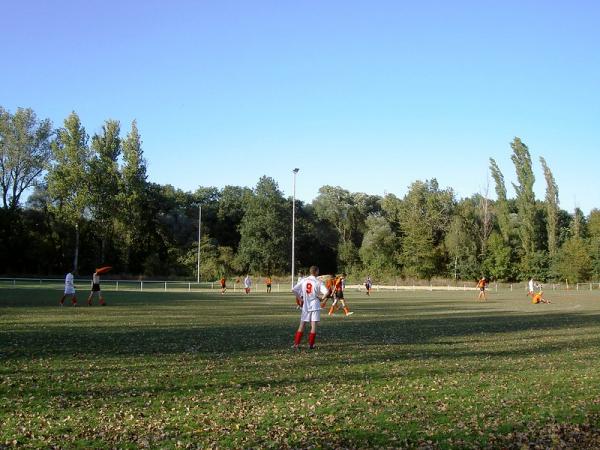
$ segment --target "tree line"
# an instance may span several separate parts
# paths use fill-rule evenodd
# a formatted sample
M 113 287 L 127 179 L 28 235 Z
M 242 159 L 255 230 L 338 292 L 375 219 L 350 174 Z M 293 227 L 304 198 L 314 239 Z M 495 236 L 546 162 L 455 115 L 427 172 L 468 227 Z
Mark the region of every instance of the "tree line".
M 99 131 L 90 138 L 75 111 L 56 129 L 48 119 L 39 119 L 33 110 L 23 107 L 12 113 L 0 106 L 0 188 L 2 203 L 0 210 L 0 273 L 7 275 L 58 275 L 70 270 L 90 274 L 98 265 L 109 264 L 122 276 L 195 278 L 198 242 L 198 209 L 202 207 L 201 254 L 201 279 L 208 280 L 245 273 L 284 275 L 290 272 L 292 199 L 284 196 L 273 178 L 262 176 L 253 188 L 239 186 L 201 187 L 190 193 L 168 185 L 155 184 L 147 179 L 146 160 L 135 120 L 124 133 L 118 120 L 106 120 Z M 503 172 L 492 157 L 489 168 L 496 196 L 491 200 L 489 190 L 459 199 L 451 188 L 441 188 L 435 179 L 413 181 L 404 196 L 355 193 L 338 186 L 322 186 L 317 197 L 310 203 L 296 202 L 295 266 L 301 271 L 317 262 L 324 272 L 345 272 L 360 277 L 370 275 L 377 279 L 410 278 L 430 278 L 474 279 L 482 275 L 497 280 L 509 281 L 526 279 L 583 281 L 598 280 L 600 272 L 600 210 L 594 209 L 586 217 L 579 208 L 570 213 L 560 208 L 557 184 L 545 158 L 539 157 L 546 187 L 544 199 L 535 199 L 533 162 L 528 147 L 517 137 L 511 142 L 511 158 L 516 173 L 515 198 L 508 198 Z

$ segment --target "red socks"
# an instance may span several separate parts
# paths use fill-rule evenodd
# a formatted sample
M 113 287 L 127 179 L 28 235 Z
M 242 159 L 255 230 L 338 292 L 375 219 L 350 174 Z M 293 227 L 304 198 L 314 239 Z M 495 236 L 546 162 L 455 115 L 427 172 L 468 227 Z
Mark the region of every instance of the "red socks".
M 299 346 L 303 336 L 303 332 L 297 331 L 294 338 L 294 346 L 297 347 Z M 316 333 L 309 333 L 308 340 L 309 346 L 311 349 L 314 348 L 315 341 L 316 337 Z

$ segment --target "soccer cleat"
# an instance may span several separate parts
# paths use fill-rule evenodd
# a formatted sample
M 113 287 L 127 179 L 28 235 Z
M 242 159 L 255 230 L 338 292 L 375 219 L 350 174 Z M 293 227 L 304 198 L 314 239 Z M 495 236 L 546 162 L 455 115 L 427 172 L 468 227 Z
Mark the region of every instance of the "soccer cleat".
M 352 311 L 351 311 L 347 313 L 346 316 L 349 316 L 355 313 Z

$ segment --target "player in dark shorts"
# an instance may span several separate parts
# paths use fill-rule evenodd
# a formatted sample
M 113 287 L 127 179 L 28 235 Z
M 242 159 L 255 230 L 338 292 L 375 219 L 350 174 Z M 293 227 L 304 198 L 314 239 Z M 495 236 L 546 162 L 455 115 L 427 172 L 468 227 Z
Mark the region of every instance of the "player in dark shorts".
M 353 314 L 349 309 L 345 301 L 344 296 L 343 289 L 345 284 L 345 280 L 346 274 L 344 273 L 335 279 L 334 286 L 334 300 L 332 305 L 330 308 L 328 315 L 331 316 L 339 309 L 338 303 L 340 303 L 346 316 L 349 316 Z
M 92 306 L 92 300 L 94 295 L 98 294 L 100 305 L 102 306 L 106 306 L 101 290 L 100 285 L 100 275 L 95 271 L 92 278 L 92 288 L 90 294 L 88 298 L 88 306 Z

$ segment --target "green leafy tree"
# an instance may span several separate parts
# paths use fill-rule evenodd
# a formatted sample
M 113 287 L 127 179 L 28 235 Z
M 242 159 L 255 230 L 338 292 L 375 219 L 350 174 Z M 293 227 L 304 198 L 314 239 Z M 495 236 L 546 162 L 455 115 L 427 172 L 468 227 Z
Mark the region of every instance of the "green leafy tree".
M 12 115 L 0 106 L 0 190 L 4 209 L 16 210 L 20 203 L 20 198 L 25 191 L 35 186 L 41 178 L 43 170 L 47 168 L 47 163 L 51 153 L 50 146 L 52 134 L 52 125 L 49 119 L 39 120 L 33 110 L 20 108 Z
M 288 211 L 287 204 L 275 181 L 269 177 L 263 176 L 256 185 L 253 196 L 249 198 L 245 213 L 240 226 L 240 241 L 237 259 L 239 266 L 246 271 L 265 273 L 284 273 L 289 266 L 289 257 L 291 250 L 291 211 Z
M 490 171 L 495 183 L 495 190 L 497 197 L 495 204 L 495 214 L 500 234 L 504 240 L 507 245 L 511 241 L 512 228 L 510 216 L 510 211 L 504 177 L 496 162 L 493 158 L 490 158 Z
M 540 162 L 543 168 L 545 180 L 546 180 L 546 192 L 545 197 L 547 233 L 547 247 L 550 258 L 554 258 L 558 250 L 559 224 L 559 206 L 558 187 L 553 175 L 547 163 L 543 157 L 540 157 Z
M 511 257 L 512 255 L 511 247 L 504 241 L 504 237 L 500 233 L 493 231 L 488 242 L 488 251 L 483 266 L 484 270 L 492 279 L 509 281 L 514 279 L 516 274 L 514 268 Z
M 93 218 L 102 241 L 101 248 L 100 262 L 106 262 L 107 247 L 114 234 L 115 224 L 120 209 L 118 199 L 121 185 L 118 160 L 122 153 L 119 122 L 114 120 L 107 120 L 103 126 L 101 134 L 95 134 L 92 138 L 91 144 L 92 158 L 90 164 L 90 193 Z
M 453 190 L 440 190 L 436 179 L 425 181 L 417 181 L 411 184 L 408 192 L 400 204 L 400 227 L 402 238 L 401 258 L 404 269 L 406 275 L 429 279 L 437 273 L 445 271 L 443 244 L 445 235 L 448 229 L 455 204 Z
M 240 237 L 239 228 L 245 213 L 246 206 L 252 195 L 252 190 L 246 187 L 232 186 L 226 186 L 220 191 L 217 214 L 217 217 L 219 233 L 215 233 L 220 244 L 226 246 L 235 248 L 239 245 Z
M 142 143 L 136 121 L 132 121 L 131 130 L 122 142 L 123 162 L 120 173 L 121 185 L 119 200 L 120 209 L 118 230 L 123 239 L 123 255 L 125 270 L 131 270 L 132 253 L 138 253 L 136 270 L 140 268 L 139 262 L 144 252 L 144 235 L 147 230 L 149 234 L 153 218 L 148 215 L 152 210 L 148 207 L 146 161 L 143 155 Z
M 364 223 L 368 214 L 376 211 L 379 207 L 379 201 L 374 197 L 359 193 L 352 193 L 340 187 L 324 186 L 319 189 L 319 194 L 312 204 L 317 218 L 331 225 L 337 231 L 337 244 L 338 270 L 351 271 L 359 262 L 358 245 L 361 241 L 364 228 Z
M 77 272 L 79 265 L 79 247 L 80 229 L 89 210 L 91 202 L 89 176 L 90 178 L 90 153 L 88 145 L 88 136 L 76 113 L 72 112 L 64 121 L 64 127 L 58 130 L 56 140 L 52 142 L 51 148 L 52 152 L 52 162 L 49 168 L 46 179 L 48 193 L 51 199 L 53 211 L 65 222 L 73 227 L 75 231 L 75 241 L 73 263 L 73 271 Z
M 393 275 L 397 269 L 394 262 L 397 258 L 395 254 L 397 250 L 397 239 L 386 219 L 380 215 L 372 214 L 367 217 L 366 224 L 366 230 L 364 234 L 362 244 L 359 251 L 360 256 L 364 270 L 368 273 L 378 274 L 378 276 Z
M 445 237 L 445 246 L 449 256 L 448 272 L 454 277 L 465 279 L 473 279 L 478 277 L 481 273 L 481 265 L 478 256 L 480 252 L 478 246 L 481 242 L 480 202 L 479 198 L 475 197 L 471 199 L 465 199 L 459 202 L 457 206 Z
M 563 244 L 556 256 L 554 270 L 563 279 L 569 280 L 567 282 L 574 283 L 589 280 L 592 270 L 592 258 L 590 254 L 589 246 L 585 240 L 577 236 L 573 236 Z
M 526 277 L 530 275 L 532 269 L 530 266 L 534 252 L 537 250 L 536 245 L 536 211 L 535 198 L 533 190 L 535 179 L 532 168 L 531 158 L 528 148 L 517 136 L 510 145 L 513 151 L 511 158 L 515 167 L 518 184 L 512 183 L 516 193 L 516 202 L 519 221 L 518 226 L 518 231 L 520 239 L 522 254 L 521 260 L 522 276 Z
M 588 224 L 589 244 L 592 268 L 592 275 L 595 280 L 600 280 L 600 210 L 594 208 L 590 213 L 588 220 Z

